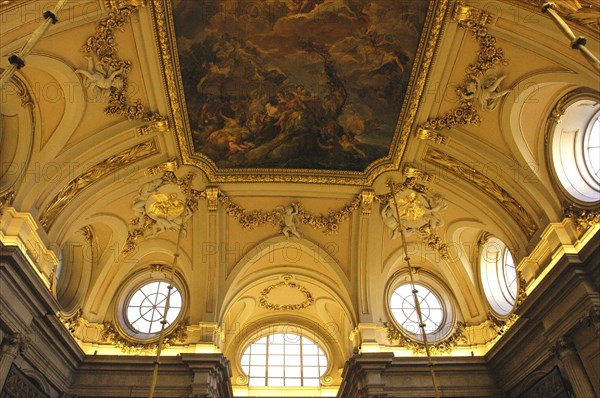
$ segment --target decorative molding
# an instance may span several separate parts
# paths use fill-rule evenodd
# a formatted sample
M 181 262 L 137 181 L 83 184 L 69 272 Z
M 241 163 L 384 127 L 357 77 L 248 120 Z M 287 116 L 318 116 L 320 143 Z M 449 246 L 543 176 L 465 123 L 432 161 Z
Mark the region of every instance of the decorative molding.
M 596 334 L 600 336 L 600 306 L 594 304 L 580 320 L 579 323 L 586 326 L 590 327 L 594 327 L 596 330 Z
M 392 150 L 389 156 L 380 159 L 371 164 L 364 172 L 304 169 L 218 169 L 213 161 L 204 156 L 193 156 L 188 147 L 189 137 L 186 129 L 185 110 L 181 98 L 185 97 L 178 81 L 178 72 L 176 68 L 178 58 L 173 45 L 175 41 L 173 22 L 168 14 L 170 2 L 166 0 L 152 0 L 156 35 L 159 44 L 164 78 L 170 102 L 170 112 L 173 118 L 175 131 L 180 147 L 189 149 L 181 151 L 183 163 L 195 165 L 203 171 L 211 183 L 222 183 L 287 182 L 371 186 L 378 176 L 385 172 L 398 170 L 411 133 L 440 34 L 445 21 L 445 16 L 450 0 L 434 0 L 425 24 L 423 37 L 419 46 L 417 58 L 421 60 L 420 64 L 415 63 L 407 92 L 413 93 L 403 106 L 391 146 Z
M 0 196 L 0 218 L 3 214 L 3 209 L 12 206 L 13 203 L 15 198 L 15 191 L 11 188 L 9 191 L 1 195 Z
M 466 68 L 466 76 L 464 82 L 458 86 L 459 106 L 443 115 L 426 121 L 421 127 L 422 131 L 447 129 L 459 125 L 478 125 L 481 121 L 481 117 L 477 111 L 476 104 L 486 110 L 493 110 L 496 106 L 499 99 L 506 95 L 508 91 L 500 91 L 499 85 L 503 78 L 495 75 L 494 68 L 499 65 L 507 65 L 508 61 L 505 57 L 502 49 L 496 46 L 496 38 L 488 32 L 486 26 L 494 20 L 493 16 L 482 11 L 458 2 L 454 11 L 453 16 L 459 26 L 470 31 L 472 36 L 479 42 L 480 48 L 476 55 L 477 60 Z
M 216 212 L 218 207 L 218 202 L 219 194 L 220 192 L 218 187 L 207 187 L 205 191 L 206 197 L 208 204 L 208 211 L 211 213 Z
M 298 212 L 295 217 L 299 223 L 308 225 L 316 229 L 320 229 L 327 234 L 337 233 L 341 223 L 349 219 L 352 215 L 361 205 L 361 195 L 359 194 L 348 204 L 337 210 L 330 210 L 328 214 L 314 215 L 307 211 L 298 203 Z M 280 206 L 271 211 L 256 210 L 248 212 L 243 208 L 236 204 L 223 192 L 219 192 L 219 201 L 224 207 L 226 213 L 234 217 L 244 229 L 252 229 L 262 225 L 269 224 L 281 228 L 280 222 L 284 216 L 284 208 Z
M 132 14 L 136 13 L 145 2 L 141 0 L 106 0 L 106 4 L 110 11 L 109 16 L 98 23 L 95 34 L 87 38 L 82 50 L 86 54 L 94 54 L 97 60 L 94 64 L 93 58 L 89 58 L 94 66 L 91 74 L 93 83 L 109 96 L 109 100 L 104 112 L 110 115 L 116 115 L 123 116 L 130 120 L 139 120 L 147 122 L 156 122 L 164 119 L 160 114 L 147 110 L 141 103 L 139 99 L 131 102 L 128 90 L 128 75 L 132 67 L 131 62 L 119 58 L 117 54 L 118 44 L 114 35 L 114 31 L 123 31 L 126 23 Z M 118 77 L 118 85 L 113 81 Z
M 171 160 L 158 165 L 148 168 L 145 173 L 146 176 L 155 176 L 163 174 L 167 172 L 175 172 L 178 168 L 178 164 L 176 159 Z
M 527 283 L 524 277 L 523 276 L 522 271 L 519 270 L 515 273 L 517 273 L 518 286 L 518 291 L 517 296 L 515 302 L 515 308 L 518 308 L 524 302 L 527 297 Z
M 418 127 L 414 134 L 416 139 L 423 140 L 428 140 L 433 142 L 439 145 L 446 145 L 448 142 L 448 137 L 445 136 L 435 131 L 426 129 L 422 127 Z
M 498 184 L 486 176 L 457 159 L 446 153 L 433 148 L 429 148 L 424 156 L 423 160 L 443 168 L 451 172 L 474 186 L 485 193 L 492 198 L 504 208 L 518 224 L 527 237 L 531 238 L 538 228 L 538 227 L 529 214 L 511 195 Z
M 73 180 L 57 194 L 43 211 L 39 219 L 43 228 L 48 232 L 59 213 L 78 195 L 85 189 L 114 171 L 148 157 L 158 152 L 158 147 L 155 141 L 151 140 L 127 149 L 100 162 Z
M 375 197 L 375 194 L 373 190 L 369 189 L 364 189 L 366 190 L 361 191 L 360 197 L 361 201 L 361 205 L 362 213 L 363 215 L 367 216 L 371 214 L 372 206 L 373 201 Z
M 589 209 L 579 208 L 573 204 L 569 204 L 564 210 L 565 217 L 571 218 L 575 222 L 577 230 L 581 232 L 586 230 L 595 225 L 600 224 L 600 208 Z
M 499 336 L 505 333 L 519 318 L 515 313 L 511 314 L 508 318 L 502 319 L 497 317 L 489 311 L 487 317 L 493 328 Z
M 424 172 L 419 169 L 409 165 L 405 165 L 404 169 L 403 170 L 403 174 L 405 178 L 410 178 L 423 182 L 429 182 L 432 180 L 432 176 L 429 174 Z
M 149 124 L 136 128 L 136 135 L 142 137 L 153 134 L 165 133 L 169 131 L 169 125 L 168 120 L 164 119 L 163 120 L 159 120 Z
M 105 343 L 109 343 L 120 349 L 123 352 L 127 354 L 134 354 L 149 353 L 155 351 L 158 346 L 158 342 L 145 342 L 129 340 L 129 339 L 121 335 L 112 321 L 105 321 L 103 324 L 102 338 Z M 174 329 L 167 334 L 163 341 L 163 349 L 168 348 L 168 347 L 177 343 L 183 343 L 188 338 L 186 325 L 182 322 L 177 325 Z
M 387 338 L 390 343 L 413 350 L 413 354 L 421 354 L 425 353 L 425 346 L 421 341 L 416 340 L 397 328 L 393 322 L 383 322 L 384 325 L 387 330 Z M 429 349 L 432 355 L 448 354 L 461 343 L 466 343 L 467 339 L 464 334 L 465 326 L 464 322 L 457 322 L 452 333 L 447 337 L 441 341 L 434 344 L 429 345 Z
M 290 275 L 283 275 L 283 281 L 269 286 L 261 291 L 258 299 L 260 307 L 270 310 L 279 311 L 296 311 L 310 308 L 310 307 L 314 302 L 313 296 L 307 288 L 299 284 L 290 281 L 293 277 Z M 268 301 L 268 296 L 271 291 L 280 287 L 287 287 L 297 289 L 304 295 L 305 299 L 301 303 L 295 304 L 274 304 Z
M 471 22 L 476 23 L 483 26 L 495 23 L 496 19 L 492 14 L 486 12 L 470 6 L 465 5 L 458 1 L 454 10 L 453 17 L 457 22 L 465 24 Z

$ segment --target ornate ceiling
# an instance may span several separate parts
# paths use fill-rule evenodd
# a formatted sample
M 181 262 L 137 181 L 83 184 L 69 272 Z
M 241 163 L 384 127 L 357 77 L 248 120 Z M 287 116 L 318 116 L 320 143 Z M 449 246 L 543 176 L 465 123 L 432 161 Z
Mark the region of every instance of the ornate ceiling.
M 409 222 L 408 247 L 421 281 L 436 280 L 453 307 L 455 333 L 435 349 L 450 355 L 484 355 L 515 319 L 493 317 L 483 292 L 478 268 L 479 250 L 489 233 L 506 243 L 512 252 L 521 278 L 518 302 L 533 287 L 560 244 L 572 244 L 593 228 L 594 219 L 573 207 L 565 218 L 569 198 L 559 189 L 547 159 L 546 130 L 559 98 L 581 87 L 597 91 L 597 74 L 540 9 L 540 2 L 493 1 L 485 2 L 367 0 L 171 1 L 84 0 L 69 2 L 3 91 L 0 126 L 2 242 L 25 247 L 39 274 L 64 308 L 63 316 L 84 352 L 146 352 L 155 348 L 130 339 L 118 325 L 120 301 L 129 286 L 147 278 L 164 276 L 178 249 L 177 276 L 185 302 L 185 315 L 166 352 L 223 352 L 233 360 L 251 336 L 273 325 L 287 324 L 311 330 L 324 340 L 333 359 L 323 386 L 340 386 L 340 369 L 356 346 L 411 356 L 421 348 L 399 337 L 390 326 L 384 295 L 392 279 L 406 277 L 397 219 Z M 0 68 L 8 68 L 7 56 L 21 49 L 55 1 L 19 1 L 0 4 Z M 558 10 L 594 52 L 599 46 L 596 25 L 580 15 L 594 11 L 593 5 L 572 9 L 564 0 Z M 243 389 L 248 383 L 234 363 L 234 384 Z

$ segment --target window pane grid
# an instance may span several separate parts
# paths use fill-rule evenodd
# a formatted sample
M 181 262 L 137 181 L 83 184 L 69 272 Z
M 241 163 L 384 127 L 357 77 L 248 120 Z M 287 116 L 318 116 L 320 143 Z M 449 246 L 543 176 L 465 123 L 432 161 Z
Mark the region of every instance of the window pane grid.
M 242 356 L 241 361 L 242 369 L 249 377 L 249 386 L 288 386 L 292 387 L 307 386 L 320 386 L 320 378 L 327 369 L 327 359 L 322 349 L 309 339 L 296 335 L 279 333 L 261 339 L 247 347 Z
M 160 332 L 162 326 L 161 322 L 164 318 L 169 283 L 162 281 L 158 281 L 149 283 L 139 288 L 130 298 L 127 304 L 125 313 L 127 321 L 134 331 L 141 333 L 154 334 Z M 170 303 L 165 326 L 167 327 L 176 320 L 180 313 L 182 304 L 181 295 L 174 285 L 171 291 Z
M 392 315 L 398 324 L 406 331 L 412 334 L 419 335 L 421 331 L 419 325 L 418 315 L 416 309 L 411 284 L 404 284 L 395 289 L 390 299 L 390 308 Z M 422 285 L 414 284 L 417 291 L 417 297 L 421 311 L 426 333 L 431 335 L 441 327 L 444 316 L 444 310 L 440 300 L 431 290 Z

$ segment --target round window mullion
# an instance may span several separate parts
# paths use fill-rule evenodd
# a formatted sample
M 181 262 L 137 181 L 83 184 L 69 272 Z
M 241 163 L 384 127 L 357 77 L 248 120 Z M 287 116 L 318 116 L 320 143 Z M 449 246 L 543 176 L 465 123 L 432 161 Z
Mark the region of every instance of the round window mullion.
M 421 339 L 420 330 L 415 300 L 412 291 L 412 287 L 409 283 L 405 283 L 398 286 L 394 290 L 390 299 L 389 306 L 393 319 L 403 330 L 414 338 Z M 422 314 L 427 312 L 427 316 L 422 320 L 425 324 L 425 331 L 428 336 L 433 335 L 441 330 L 444 324 L 444 307 L 440 298 L 433 290 L 421 284 L 416 283 L 417 297 Z M 400 298 L 400 307 L 394 306 L 392 301 L 395 296 Z M 426 299 L 431 296 L 431 300 Z
M 169 307 L 168 319 L 165 317 L 166 301 L 168 290 L 169 282 L 162 280 L 155 280 L 139 285 L 133 289 L 126 299 L 123 306 L 123 319 L 126 326 L 126 332 L 132 337 L 144 340 L 156 337 L 162 327 L 162 320 L 166 321 L 166 327 L 169 327 L 180 317 L 182 308 L 180 304 Z M 173 283 L 171 293 L 171 299 L 179 303 L 183 302 L 180 290 Z M 131 304 L 135 301 L 138 304 Z

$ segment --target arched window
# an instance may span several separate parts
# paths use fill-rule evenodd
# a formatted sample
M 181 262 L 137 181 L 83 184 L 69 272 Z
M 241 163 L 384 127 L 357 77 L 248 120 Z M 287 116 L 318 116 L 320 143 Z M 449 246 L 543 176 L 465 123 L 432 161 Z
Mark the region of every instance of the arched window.
M 320 386 L 320 378 L 326 372 L 328 360 L 323 349 L 310 339 L 297 334 L 281 333 L 275 333 L 257 340 L 248 346 L 243 352 L 241 359 L 241 368 L 249 377 L 249 386 L 291 386 L 295 387 L 306 386 Z
M 558 113 L 562 113 L 560 121 L 553 124 L 551 128 L 550 157 L 555 175 L 561 187 L 572 200 L 584 204 L 594 204 L 600 201 L 600 103 L 598 99 L 588 94 L 576 92 L 565 97 L 557 107 Z
M 513 256 L 504 242 L 493 236 L 486 239 L 481 248 L 480 267 L 481 283 L 487 300 L 491 308 L 496 315 L 505 316 L 512 312 L 516 299 L 518 291 L 517 274 Z

